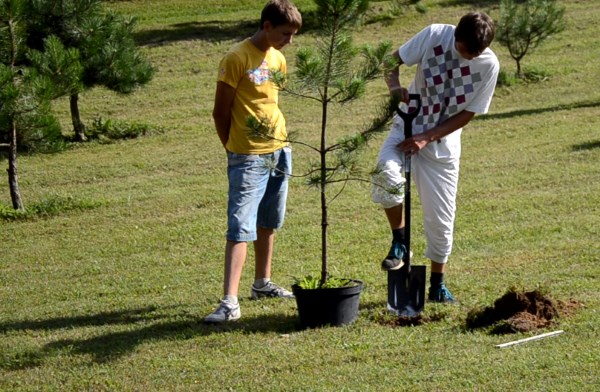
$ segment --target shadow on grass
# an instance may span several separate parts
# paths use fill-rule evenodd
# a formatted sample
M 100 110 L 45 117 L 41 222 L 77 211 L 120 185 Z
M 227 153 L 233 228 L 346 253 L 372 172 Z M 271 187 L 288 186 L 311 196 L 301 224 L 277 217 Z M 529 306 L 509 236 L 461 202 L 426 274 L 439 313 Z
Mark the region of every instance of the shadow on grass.
M 209 42 L 218 42 L 228 40 L 241 40 L 253 34 L 257 28 L 257 21 L 244 20 L 233 22 L 229 22 L 214 20 L 213 21 L 180 23 L 171 25 L 161 29 L 143 30 L 135 33 L 134 38 L 139 45 L 159 46 L 167 44 L 171 42 L 193 40 L 203 40 Z
M 593 141 L 577 144 L 572 146 L 572 150 L 575 151 L 590 150 L 600 148 L 600 140 L 595 140 L 597 141 Z
M 585 101 L 577 103 L 569 104 L 557 105 L 552 107 L 532 109 L 517 110 L 509 112 L 501 113 L 489 114 L 475 118 L 475 120 L 480 121 L 484 121 L 500 119 L 504 119 L 522 116 L 541 114 L 549 112 L 588 108 L 596 107 L 600 107 L 600 100 L 594 100 L 592 101 Z
M 206 336 L 217 333 L 241 332 L 247 334 L 274 332 L 282 335 L 299 330 L 297 317 L 273 314 L 250 318 L 223 325 L 205 325 L 200 318 L 184 311 L 177 314 L 161 314 L 166 308 L 149 307 L 137 309 L 66 318 L 17 322 L 0 324 L 0 332 L 35 330 L 66 329 L 76 327 L 115 325 L 129 326 L 125 331 L 111 332 L 85 339 L 64 339 L 48 343 L 40 349 L 20 352 L 0 358 L 0 369 L 16 370 L 41 366 L 47 358 L 63 355 L 89 355 L 93 363 L 103 363 L 112 361 L 135 351 L 136 347 L 147 342 L 163 340 L 185 340 L 200 336 Z M 148 326 L 148 322 L 159 321 Z M 168 318 L 175 321 L 163 321 Z M 137 326 L 141 322 L 145 323 Z
M 214 43 L 230 40 L 241 40 L 249 37 L 257 31 L 260 23 L 256 20 L 250 20 L 228 21 L 212 20 L 210 21 L 198 21 L 174 24 L 157 29 L 142 30 L 134 33 L 134 38 L 138 45 L 147 46 L 159 46 L 168 44 L 172 42 L 194 40 L 201 40 Z M 302 34 L 319 29 L 319 17 L 313 10 L 303 14 L 303 26 L 298 33 Z
M 439 6 L 443 7 L 456 6 L 465 6 L 467 5 L 472 7 L 475 9 L 480 9 L 492 7 L 497 8 L 499 4 L 499 0 L 443 0 L 439 2 Z
M 124 324 L 129 324 L 142 321 L 155 320 L 168 316 L 154 313 L 159 309 L 154 305 L 142 308 L 110 312 L 103 312 L 92 315 L 87 315 L 68 317 L 60 317 L 43 320 L 27 320 L 11 322 L 4 322 L 0 323 L 0 333 L 6 333 L 11 331 L 36 330 L 50 330 L 89 326 L 98 326 Z

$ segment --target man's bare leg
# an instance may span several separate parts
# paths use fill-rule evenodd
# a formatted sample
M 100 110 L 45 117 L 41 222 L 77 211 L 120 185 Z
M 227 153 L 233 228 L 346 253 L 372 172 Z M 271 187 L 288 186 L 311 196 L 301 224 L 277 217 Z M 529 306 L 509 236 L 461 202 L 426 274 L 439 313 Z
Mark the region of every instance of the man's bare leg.
M 271 275 L 271 269 L 273 252 L 275 235 L 275 231 L 272 229 L 257 227 L 257 240 L 254 242 L 256 267 L 255 272 L 255 279 L 270 279 Z
M 225 252 L 225 265 L 224 288 L 224 295 L 234 296 L 237 297 L 239 290 L 239 285 L 244 264 L 246 259 L 247 251 L 247 243 L 243 242 L 227 241 Z

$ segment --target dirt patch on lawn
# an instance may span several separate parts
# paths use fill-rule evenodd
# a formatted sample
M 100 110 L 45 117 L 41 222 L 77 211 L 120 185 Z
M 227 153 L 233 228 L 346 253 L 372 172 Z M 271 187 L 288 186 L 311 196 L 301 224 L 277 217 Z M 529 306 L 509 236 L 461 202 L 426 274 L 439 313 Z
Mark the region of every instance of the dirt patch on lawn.
M 418 326 L 423 325 L 428 323 L 440 321 L 446 318 L 446 315 L 442 313 L 425 314 L 421 313 L 421 314 L 412 317 L 404 316 L 394 316 L 388 315 L 380 317 L 376 320 L 381 324 L 397 327 Z
M 555 301 L 550 297 L 538 290 L 526 292 L 521 292 L 511 289 L 506 294 L 495 301 L 493 306 L 486 307 L 482 309 L 475 309 L 469 312 L 466 322 L 467 329 L 492 327 L 491 332 L 498 334 L 534 331 L 557 323 L 557 318 L 570 315 L 580 304 L 574 301 L 568 302 Z

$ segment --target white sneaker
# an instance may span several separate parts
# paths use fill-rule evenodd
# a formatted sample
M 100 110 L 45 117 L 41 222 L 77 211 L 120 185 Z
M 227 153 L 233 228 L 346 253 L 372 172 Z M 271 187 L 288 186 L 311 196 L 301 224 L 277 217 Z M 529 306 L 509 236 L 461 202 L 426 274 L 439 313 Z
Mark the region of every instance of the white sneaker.
M 233 304 L 228 301 L 222 300 L 218 308 L 212 313 L 204 318 L 204 322 L 209 323 L 221 323 L 229 321 L 235 321 L 241 317 L 241 313 L 239 304 Z
M 293 293 L 281 287 L 270 281 L 261 288 L 256 288 L 253 284 L 251 291 L 251 299 L 257 299 L 263 297 L 293 298 L 294 298 Z

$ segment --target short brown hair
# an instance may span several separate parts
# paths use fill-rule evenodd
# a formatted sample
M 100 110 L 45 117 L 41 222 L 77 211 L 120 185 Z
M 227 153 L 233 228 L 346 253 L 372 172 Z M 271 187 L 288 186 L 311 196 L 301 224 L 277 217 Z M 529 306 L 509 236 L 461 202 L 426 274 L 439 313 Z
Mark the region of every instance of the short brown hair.
M 261 15 L 260 28 L 262 29 L 266 21 L 268 21 L 275 27 L 288 24 L 293 26 L 299 29 L 302 25 L 302 18 L 300 13 L 296 7 L 288 0 L 270 0 L 263 9 Z
M 472 12 L 463 16 L 460 20 L 457 26 L 454 34 L 455 40 L 462 43 L 470 54 L 479 54 L 485 50 L 490 45 L 494 38 L 495 34 L 495 28 L 493 20 L 484 12 Z

